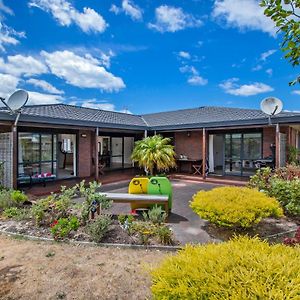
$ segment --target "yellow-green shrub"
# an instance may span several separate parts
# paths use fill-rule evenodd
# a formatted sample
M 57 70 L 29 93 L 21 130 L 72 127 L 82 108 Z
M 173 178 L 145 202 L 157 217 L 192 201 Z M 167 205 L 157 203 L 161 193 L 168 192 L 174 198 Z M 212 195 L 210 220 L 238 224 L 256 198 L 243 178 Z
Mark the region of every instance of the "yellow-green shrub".
M 167 257 L 158 268 L 151 270 L 152 280 L 152 285 L 151 290 L 155 299 L 208 299 L 223 300 L 270 299 L 274 300 L 291 299 L 300 299 L 300 247 L 294 248 L 282 245 L 270 245 L 256 238 L 242 237 L 238 237 L 228 242 L 220 244 L 211 244 L 200 246 L 187 246 L 176 255 Z
M 200 217 L 220 226 L 248 228 L 260 222 L 262 218 L 268 217 L 270 216 L 279 217 L 283 215 L 283 211 L 276 199 L 269 197 L 263 193 L 256 190 L 244 187 L 220 187 L 209 191 L 201 191 L 194 195 L 193 199 L 190 205 L 191 207 Z

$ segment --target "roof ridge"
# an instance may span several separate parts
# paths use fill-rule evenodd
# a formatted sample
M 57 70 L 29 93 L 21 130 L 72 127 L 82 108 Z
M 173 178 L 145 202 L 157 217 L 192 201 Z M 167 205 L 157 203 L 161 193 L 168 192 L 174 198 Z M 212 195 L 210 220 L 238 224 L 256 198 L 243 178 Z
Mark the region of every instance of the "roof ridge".
M 149 113 L 141 115 L 142 117 L 145 116 L 160 114 L 175 112 L 185 111 L 192 110 L 200 109 L 211 108 L 228 109 L 242 110 L 255 111 L 260 111 L 259 109 L 251 108 L 241 108 L 235 107 L 217 106 L 198 106 L 200 107 L 189 108 L 179 109 L 166 111 L 153 113 Z

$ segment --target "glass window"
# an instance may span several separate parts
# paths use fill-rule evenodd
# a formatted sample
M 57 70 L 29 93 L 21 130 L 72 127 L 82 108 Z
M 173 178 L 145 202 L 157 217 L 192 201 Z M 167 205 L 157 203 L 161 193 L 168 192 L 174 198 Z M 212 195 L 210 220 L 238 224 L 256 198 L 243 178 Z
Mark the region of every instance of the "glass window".
M 261 159 L 262 157 L 262 134 L 260 133 L 246 133 L 248 134 L 244 134 L 243 154 L 243 158 L 246 159 Z
M 56 142 L 57 140 L 56 135 L 51 134 L 47 134 L 20 132 L 18 139 L 18 176 L 32 176 L 43 173 L 47 173 L 56 174 Z
M 40 158 L 39 156 L 40 154 L 40 136 L 39 134 L 27 133 L 19 133 L 19 163 L 38 162 L 39 162 Z
M 52 159 L 52 135 L 50 134 L 42 134 L 41 137 L 41 160 L 44 161 L 51 161 Z

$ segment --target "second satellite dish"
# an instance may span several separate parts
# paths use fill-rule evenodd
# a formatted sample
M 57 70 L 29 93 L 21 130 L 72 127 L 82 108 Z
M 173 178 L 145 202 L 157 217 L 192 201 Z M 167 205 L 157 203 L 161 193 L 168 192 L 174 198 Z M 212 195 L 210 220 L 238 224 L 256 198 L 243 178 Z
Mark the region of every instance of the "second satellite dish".
M 27 102 L 29 97 L 27 92 L 24 90 L 17 90 L 9 97 L 6 103 L 7 106 L 14 112 L 18 112 Z
M 266 114 L 270 116 L 276 115 L 280 113 L 282 111 L 283 107 L 282 101 L 279 99 L 274 97 L 270 97 L 265 99 L 261 102 L 261 110 Z

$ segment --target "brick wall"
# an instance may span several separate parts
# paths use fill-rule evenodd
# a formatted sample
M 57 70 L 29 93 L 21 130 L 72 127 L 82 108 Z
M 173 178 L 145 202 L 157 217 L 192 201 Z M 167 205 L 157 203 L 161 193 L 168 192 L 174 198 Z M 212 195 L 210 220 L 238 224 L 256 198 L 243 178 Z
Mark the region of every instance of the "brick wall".
M 92 160 L 92 154 L 93 150 L 92 149 L 92 132 L 90 131 L 79 131 L 78 160 L 78 176 L 81 177 L 89 177 L 93 173 L 92 166 L 93 165 Z M 82 137 L 83 133 L 87 137 Z
M 271 144 L 275 144 L 276 131 L 275 127 L 265 127 L 267 128 L 263 128 L 263 157 L 267 157 L 272 155 L 272 154 L 271 147 L 270 149 Z
M 202 131 L 192 131 L 188 133 L 190 136 L 189 137 L 187 132 L 176 132 L 175 135 L 175 151 L 177 155 L 178 156 L 182 154 L 187 156 L 188 158 L 193 159 L 202 159 Z

